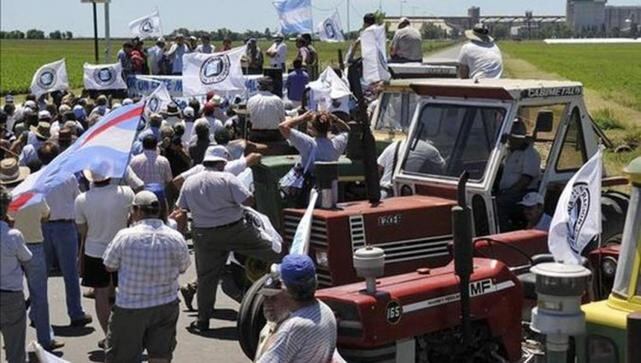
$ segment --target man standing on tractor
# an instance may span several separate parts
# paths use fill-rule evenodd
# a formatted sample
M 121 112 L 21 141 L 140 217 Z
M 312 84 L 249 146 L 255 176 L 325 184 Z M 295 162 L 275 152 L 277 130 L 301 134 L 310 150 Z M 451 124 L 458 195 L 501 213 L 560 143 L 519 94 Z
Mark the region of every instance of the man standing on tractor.
M 500 78 L 503 71 L 503 65 L 501 51 L 495 43 L 493 38 L 489 34 L 489 30 L 485 24 L 476 24 L 472 30 L 466 30 L 465 35 L 469 41 L 461 48 L 458 59 L 459 67 L 459 77 L 465 79 L 469 78 L 473 79 L 486 78 Z
M 503 162 L 502 173 L 499 184 L 499 190 L 497 194 L 497 204 L 501 231 L 507 231 L 516 229 L 519 220 L 521 216 L 515 212 L 516 208 L 514 208 L 527 192 L 536 189 L 540 174 L 540 166 L 541 160 L 538 153 L 527 139 L 526 132 L 526 127 L 522 120 L 517 118 L 513 123 L 510 135 L 508 141 L 508 153 Z
M 400 63 L 411 62 L 422 62 L 423 53 L 422 52 L 422 38 L 420 32 L 410 25 L 410 21 L 407 17 L 403 17 L 400 22 L 392 40 L 390 51 L 391 59 L 392 62 Z

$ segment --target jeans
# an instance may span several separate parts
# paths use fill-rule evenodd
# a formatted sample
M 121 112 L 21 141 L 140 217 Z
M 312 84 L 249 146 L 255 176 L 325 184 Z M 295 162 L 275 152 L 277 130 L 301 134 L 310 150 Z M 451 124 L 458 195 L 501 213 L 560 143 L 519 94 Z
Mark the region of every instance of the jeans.
M 4 341 L 5 357 L 6 361 L 10 363 L 25 363 L 26 318 L 24 295 L 21 290 L 18 292 L 0 292 L 0 329 Z
M 77 264 L 78 246 L 78 236 L 76 227 L 74 221 L 67 222 L 43 223 L 42 227 L 45 240 L 44 244 L 47 266 L 47 270 L 50 271 L 53 264 L 54 257 L 57 259 L 63 276 L 65 287 L 67 312 L 71 320 L 79 319 L 83 317 L 85 313 L 82 307 L 80 291 L 79 276 Z
M 31 302 L 29 315 L 30 319 L 34 322 L 36 329 L 38 343 L 46 348 L 50 345 L 53 338 L 53 331 L 50 325 L 47 289 L 48 275 L 46 260 L 43 243 L 28 243 L 27 246 L 32 253 L 33 257 L 25 266 L 25 269 Z

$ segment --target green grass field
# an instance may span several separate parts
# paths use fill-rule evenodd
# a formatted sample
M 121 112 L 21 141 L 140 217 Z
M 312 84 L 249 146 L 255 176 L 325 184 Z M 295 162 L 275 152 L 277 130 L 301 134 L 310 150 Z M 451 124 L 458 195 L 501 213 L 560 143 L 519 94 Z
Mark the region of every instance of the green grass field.
M 93 40 L 17 40 L 1 39 L 0 44 L 0 94 L 12 93 L 17 94 L 27 93 L 34 72 L 43 64 L 65 57 L 71 88 L 82 88 L 82 67 L 85 62 L 94 63 L 94 53 Z M 337 65 L 338 54 L 337 50 L 341 48 L 345 54 L 350 43 L 325 43 L 317 42 L 313 44 L 319 53 L 321 71 L 328 65 Z M 450 45 L 450 41 L 425 41 L 423 47 L 425 53 Z M 112 62 L 121 45 L 122 40 L 113 40 L 112 45 Z M 294 43 L 288 42 L 288 54 L 290 64 L 296 54 Z M 263 51 L 270 47 L 271 41 L 262 41 L 259 45 Z M 105 44 L 100 42 L 101 62 L 105 61 L 102 52 L 105 48 Z M 217 47 L 221 46 L 220 42 L 214 42 Z
M 641 47 L 637 44 L 548 45 L 542 42 L 503 42 L 499 45 L 503 51 L 513 57 L 522 59 L 532 64 L 543 71 L 557 74 L 568 79 L 582 82 L 587 88 L 597 91 L 605 98 L 641 111 Z

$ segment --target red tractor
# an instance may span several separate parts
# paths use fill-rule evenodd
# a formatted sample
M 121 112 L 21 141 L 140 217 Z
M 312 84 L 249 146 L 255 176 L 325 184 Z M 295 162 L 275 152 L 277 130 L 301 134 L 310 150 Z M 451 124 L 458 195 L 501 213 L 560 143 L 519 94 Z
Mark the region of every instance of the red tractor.
M 520 336 L 513 333 L 520 323 L 521 299 L 513 296 L 522 296 L 521 285 L 511 273 L 530 267 L 532 256 L 547 253 L 547 233 L 535 230 L 501 231 L 498 221 L 496 199 L 503 159 L 508 152 L 507 138 L 517 117 L 526 123 L 528 137 L 541 158 L 541 175 L 534 189 L 545 197 L 545 209 L 551 215 L 566 182 L 597 151 L 600 133 L 593 123 L 583 102 L 581 84 L 567 81 L 434 79 L 410 85 L 420 98 L 394 174 L 396 196 L 374 204 L 365 201 L 340 204 L 336 210 L 315 209 L 313 214 L 309 253 L 316 262 L 320 286 L 326 287 L 317 294 L 335 310 L 342 321 L 339 325 L 342 347 L 375 355 L 374 361 L 395 355 L 399 349 L 416 352 L 416 361 L 442 362 L 452 351 L 432 352 L 436 340 L 445 343 L 456 335 L 458 316 L 456 308 L 447 304 L 457 298 L 457 279 L 451 266 L 453 231 L 450 211 L 458 199 L 465 201 L 471 212 L 471 236 L 477 236 L 472 245 L 476 256 L 487 256 L 493 258 L 475 260 L 470 285 L 472 322 L 466 333 L 475 339 L 496 341 L 495 347 L 486 353 L 490 356 L 499 355 L 510 361 L 520 353 Z M 356 250 L 367 246 L 381 248 L 384 254 L 385 279 L 385 296 L 358 295 L 363 284 L 352 284 L 358 280 L 352 256 Z M 626 195 L 606 190 L 602 195 L 603 229 L 601 246 L 619 241 L 622 232 L 628 200 Z M 245 294 L 239 315 L 240 343 L 247 355 L 252 357 L 255 346 L 253 342 L 261 325 L 260 298 L 255 295 L 258 287 L 254 286 Z M 601 282 L 594 295 L 602 299 L 610 291 L 613 275 L 609 265 L 591 265 L 596 280 Z M 284 212 L 285 238 L 291 240 L 304 211 L 287 208 Z M 425 144 L 430 144 L 439 151 L 445 165 L 437 170 L 431 167 Z M 457 197 L 458 176 L 464 171 L 470 174 L 464 197 Z M 411 315 L 412 319 L 385 322 L 387 316 L 397 310 Z M 412 328 L 425 333 L 423 337 L 404 347 L 399 338 L 418 336 L 411 333 Z M 627 183 L 624 178 L 606 178 L 602 182 L 605 187 Z M 420 320 L 433 325 L 434 330 L 419 328 Z M 611 260 L 594 256 L 591 260 L 601 263 Z M 600 246 L 589 246 L 589 252 Z

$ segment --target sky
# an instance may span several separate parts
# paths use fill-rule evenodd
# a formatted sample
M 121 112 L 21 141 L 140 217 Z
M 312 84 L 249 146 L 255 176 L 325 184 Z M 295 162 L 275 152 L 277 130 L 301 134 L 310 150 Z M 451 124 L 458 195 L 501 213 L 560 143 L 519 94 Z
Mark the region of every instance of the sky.
M 241 32 L 248 29 L 264 31 L 268 26 L 273 32 L 277 27 L 277 15 L 270 0 L 112 0 L 110 7 L 111 36 L 116 37 L 129 37 L 127 24 L 132 20 L 150 13 L 157 7 L 160 12 L 163 30 L 166 34 L 179 27 L 202 30 L 212 30 L 224 27 Z M 321 21 L 338 9 L 342 24 L 346 26 L 348 3 L 350 15 L 350 29 L 354 30 L 359 27 L 363 15 L 380 7 L 389 15 L 398 15 L 402 11 L 405 16 L 444 15 L 466 15 L 469 6 L 481 6 L 481 15 L 517 15 L 524 14 L 526 10 L 532 10 L 535 15 L 563 15 L 565 11 L 565 0 L 364 0 L 312 0 L 314 21 Z M 47 33 L 56 30 L 68 30 L 73 32 L 76 37 L 88 37 L 93 36 L 92 6 L 79 0 L 0 0 L 0 29 L 7 31 L 16 29 L 24 31 L 33 28 L 41 29 Z M 608 5 L 641 5 L 641 0 L 609 0 Z M 100 36 L 104 35 L 104 22 L 103 5 L 99 4 L 98 19 Z

